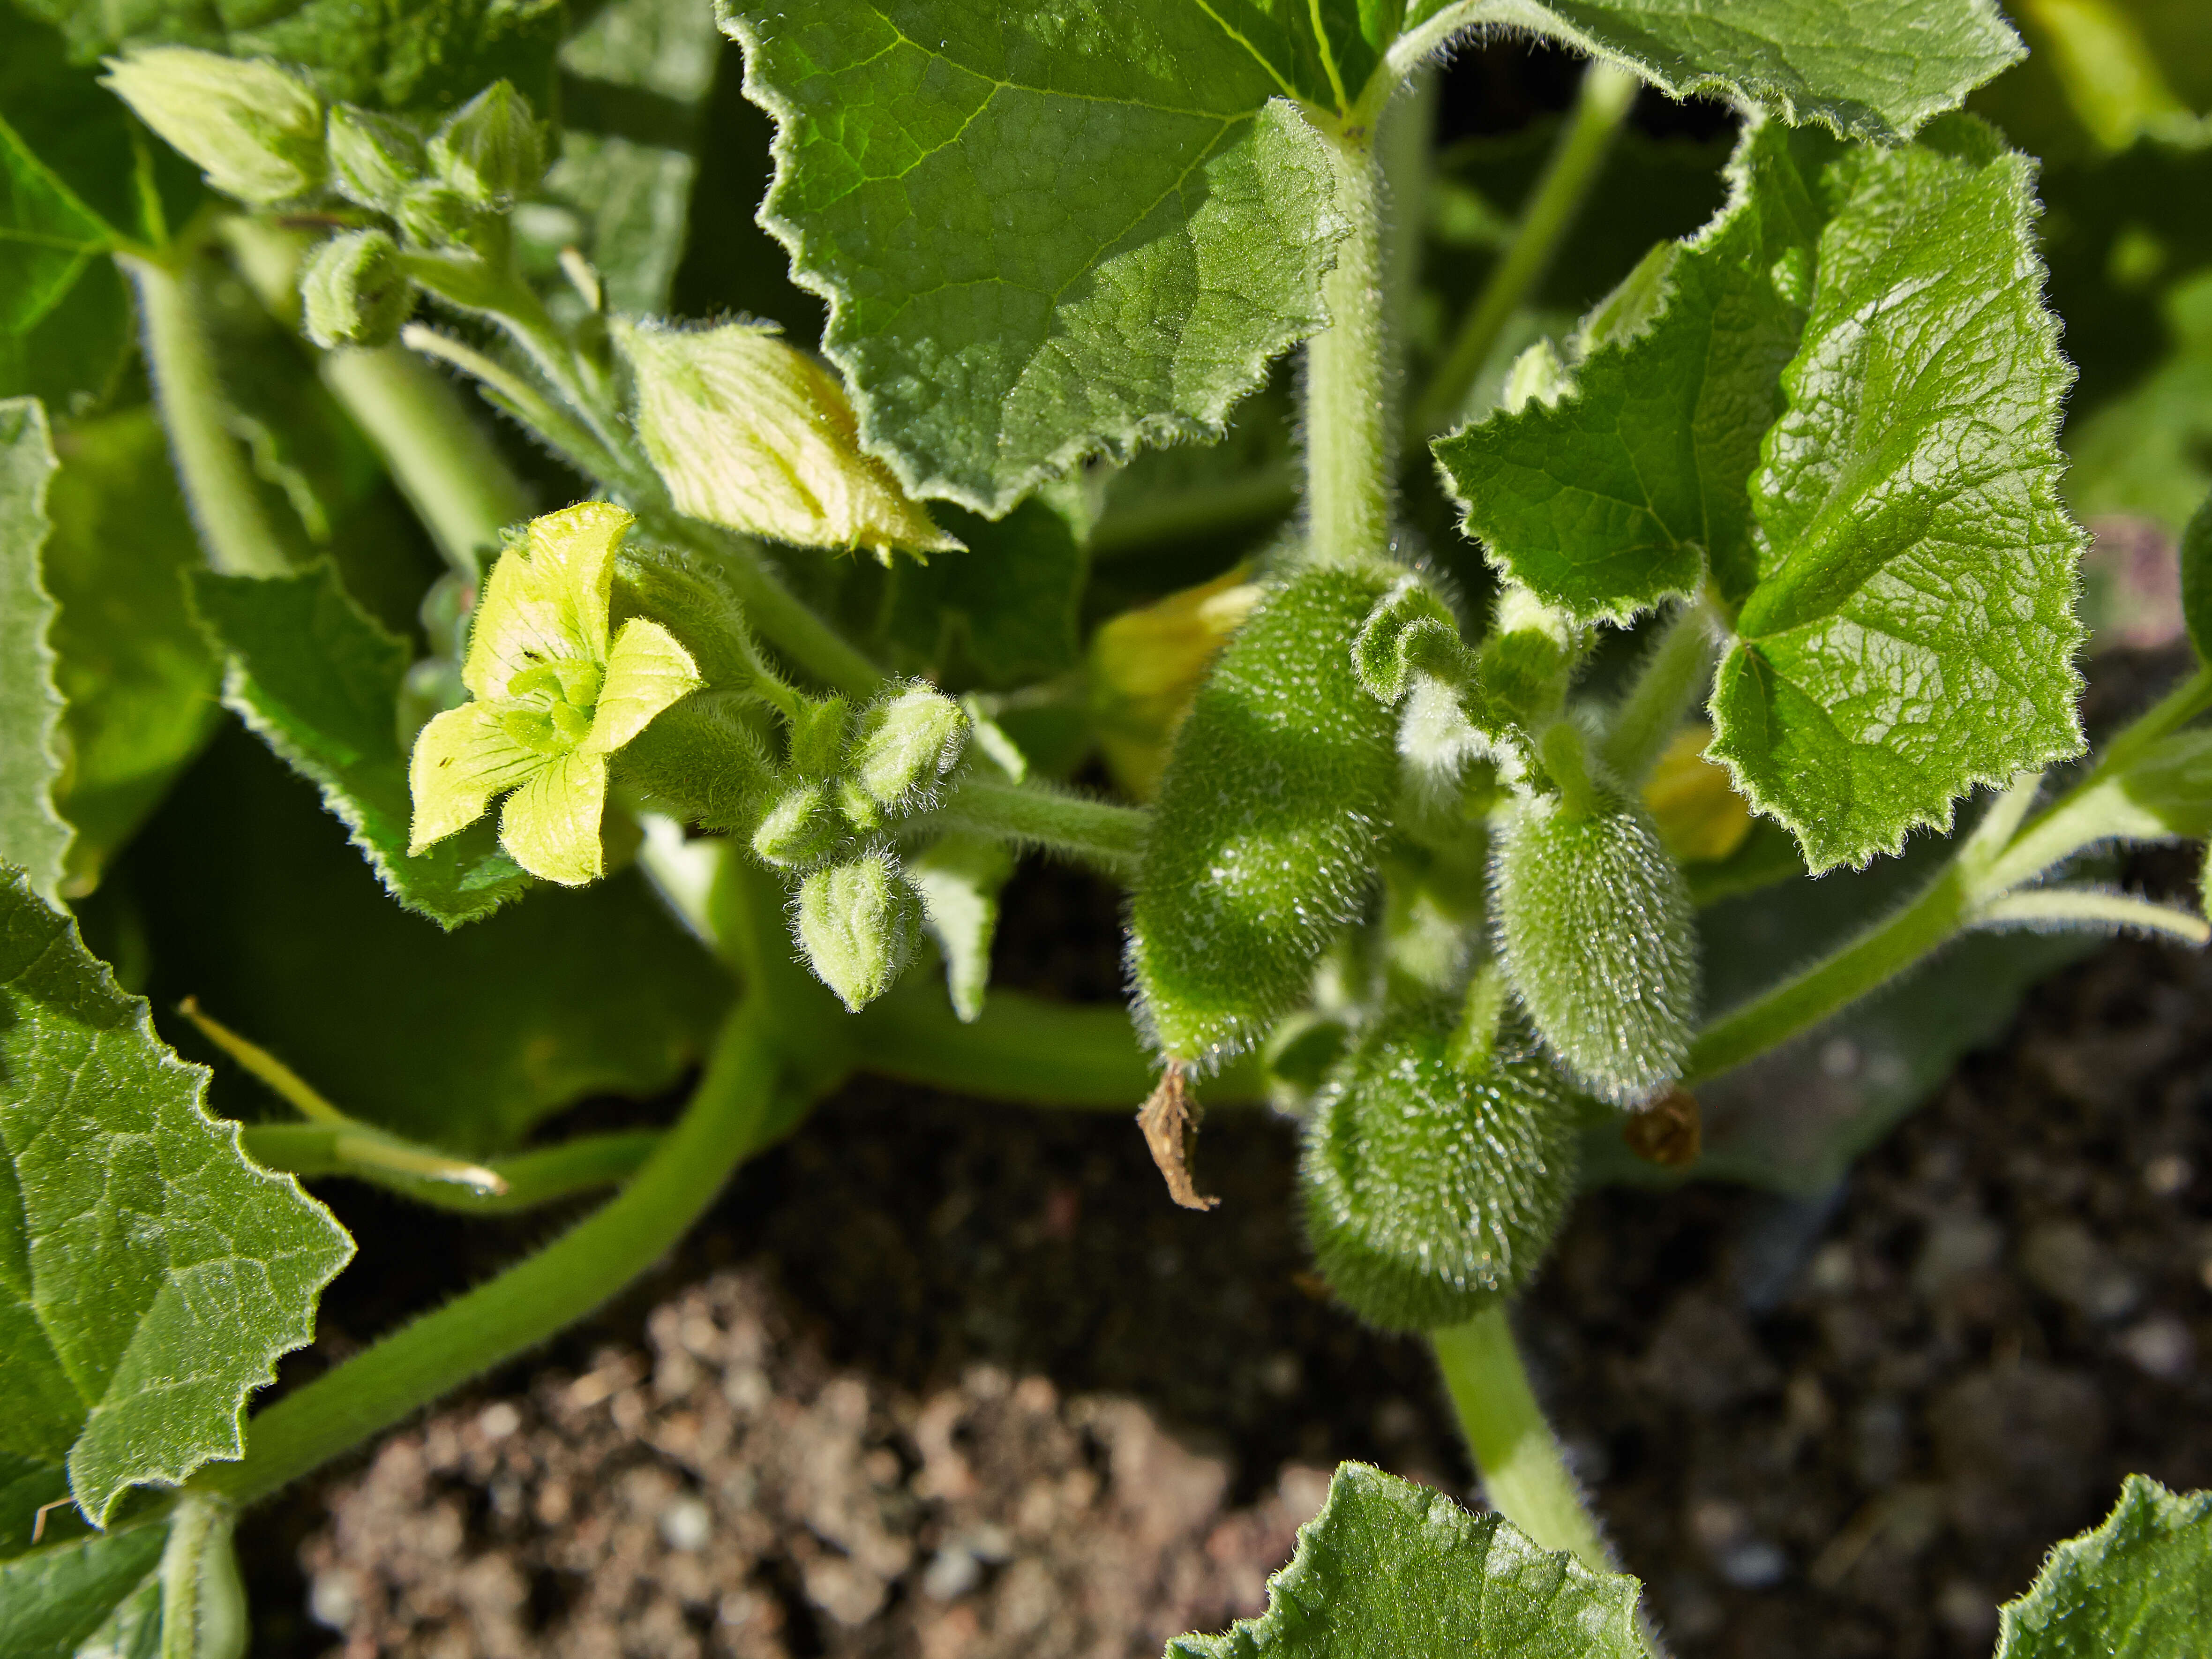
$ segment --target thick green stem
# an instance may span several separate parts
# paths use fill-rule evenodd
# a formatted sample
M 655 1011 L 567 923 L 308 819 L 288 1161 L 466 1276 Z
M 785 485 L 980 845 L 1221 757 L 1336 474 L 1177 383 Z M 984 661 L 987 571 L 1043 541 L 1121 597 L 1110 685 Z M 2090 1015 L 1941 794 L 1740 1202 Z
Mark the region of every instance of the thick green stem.
M 1706 1027 L 1691 1046 L 1683 1081 L 1690 1084 L 1722 1073 L 1803 1032 L 1907 969 L 1956 934 L 1971 921 L 1973 895 L 1966 872 L 1954 861 L 1918 897 L 1835 954 L 1775 989 L 1743 1004 Z
M 289 574 L 292 562 L 264 504 L 243 447 L 231 434 L 211 344 L 187 275 L 154 259 L 118 253 L 118 264 L 132 283 L 138 298 L 147 362 L 185 499 L 197 524 L 210 566 L 225 574 L 269 577 Z M 191 252 L 180 247 L 175 257 L 189 259 Z
M 1620 1571 L 1570 1471 L 1531 1389 L 1502 1304 L 1462 1325 L 1433 1331 L 1429 1337 L 1489 1503 L 1542 1548 L 1568 1552 L 1594 1572 Z M 1639 1632 L 1647 1652 L 1656 1656 L 1662 1650 L 1639 1615 Z
M 917 975 L 866 1010 L 856 1021 L 854 1049 L 862 1068 L 884 1076 L 982 1098 L 1081 1110 L 1129 1111 L 1151 1091 L 1158 1080 L 1158 1060 L 1139 1045 L 1123 1006 L 1069 1005 L 1002 989 L 992 991 L 977 1021 L 963 1025 L 948 1006 L 941 988 Z M 1265 1094 L 1255 1064 L 1240 1060 L 1203 1085 L 1203 1093 L 1212 1103 L 1256 1099 Z
M 477 420 L 472 418 L 449 382 L 417 357 L 388 346 L 375 350 L 341 349 L 325 354 L 320 367 L 325 383 L 383 457 L 396 484 L 412 505 L 452 569 L 471 581 L 479 574 L 479 554 L 497 550 L 500 529 L 530 515 L 531 496 Z
M 1458 329 L 1410 417 L 1408 441 L 1422 444 L 1451 424 L 1504 327 L 1541 278 L 1568 229 L 1572 226 L 1640 83 L 1632 73 L 1609 64 L 1594 62 L 1585 71 L 1577 100 L 1524 210 L 1514 238 Z
M 1038 785 L 1017 785 L 975 776 L 959 785 L 942 806 L 919 823 L 931 827 L 966 830 L 1017 843 L 1036 846 L 1073 856 L 1119 877 L 1132 873 L 1141 854 L 1150 817 L 1146 811 L 1054 792 Z
M 1709 682 L 1717 640 L 1711 615 L 1701 604 L 1685 605 L 1669 622 L 1643 664 L 1632 685 L 1614 711 L 1598 753 L 1599 761 L 1618 782 L 1630 788 L 1638 787 Z
M 621 1194 L 560 1239 L 483 1285 L 404 1327 L 252 1419 L 245 1460 L 204 1469 L 187 1487 L 244 1504 L 264 1497 L 482 1372 L 542 1342 L 615 1295 L 677 1242 L 715 1198 L 735 1167 L 763 1145 L 779 1121 L 778 1095 L 787 1085 L 758 1006 L 750 1001 L 732 1015 L 684 1115 Z
M 1384 558 L 1389 550 L 1393 496 L 1392 455 L 1395 442 L 1384 327 L 1379 195 L 1375 156 L 1364 137 L 1334 137 L 1339 204 L 1351 225 L 1322 288 L 1331 324 L 1308 343 L 1305 387 L 1308 529 L 1311 552 L 1318 559 L 1346 564 Z

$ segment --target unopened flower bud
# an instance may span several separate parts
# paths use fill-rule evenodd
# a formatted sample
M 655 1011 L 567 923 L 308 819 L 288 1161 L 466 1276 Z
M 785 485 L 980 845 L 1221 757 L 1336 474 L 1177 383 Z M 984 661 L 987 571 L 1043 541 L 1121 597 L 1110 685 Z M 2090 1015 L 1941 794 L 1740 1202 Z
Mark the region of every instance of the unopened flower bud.
M 1701 722 L 1681 727 L 1656 762 L 1641 792 L 1663 843 L 1680 862 L 1717 861 L 1729 858 L 1748 836 L 1754 824 L 1749 808 L 1735 791 L 1727 769 L 1705 756 L 1712 730 Z
M 896 811 L 909 806 L 951 769 L 963 751 L 969 722 L 957 702 L 928 686 L 916 683 L 872 707 L 862 715 L 859 737 L 850 750 L 849 764 L 853 780 L 865 794 L 885 811 Z
M 693 517 L 792 545 L 871 550 L 886 562 L 895 547 L 919 553 L 961 550 L 902 489 L 886 465 L 859 447 L 857 419 L 839 381 L 809 356 L 777 338 L 770 326 L 742 323 L 691 331 L 621 323 L 616 335 L 635 374 L 637 430 L 678 508 Z
M 1108 769 L 1121 788 L 1139 799 L 1149 799 L 1156 790 L 1173 741 L 1213 657 L 1256 605 L 1263 592 L 1241 566 L 1212 580 L 1109 619 L 1094 633 L 1089 660 L 1091 713 Z
M 526 99 L 503 79 L 487 88 L 448 118 L 429 143 L 429 160 L 442 182 L 481 206 L 504 203 L 537 185 L 547 166 L 545 136 Z
M 484 215 L 483 210 L 459 191 L 434 180 L 424 180 L 405 189 L 393 215 L 408 240 L 420 246 L 442 248 L 465 243 Z
M 331 107 L 326 123 L 326 140 L 332 183 L 339 192 L 359 205 L 388 214 L 396 214 L 407 190 L 422 178 L 425 166 L 424 146 L 416 131 L 398 119 L 341 104 Z
M 772 804 L 750 838 L 752 851 L 765 862 L 782 868 L 802 868 L 817 863 L 834 851 L 845 831 L 824 790 L 819 784 L 806 783 L 793 787 Z
M 136 48 L 122 58 L 105 60 L 109 73 L 102 80 L 157 134 L 203 169 L 211 187 L 248 204 L 268 204 L 297 198 L 319 186 L 325 174 L 323 108 L 316 94 L 304 82 L 273 64 L 179 46 Z
M 878 852 L 814 872 L 800 884 L 796 919 L 799 939 L 812 969 L 852 1012 L 857 1012 L 890 988 L 908 964 L 919 945 L 922 918 L 919 896 L 899 877 L 887 854 Z
M 310 339 L 322 348 L 381 346 L 391 343 L 414 307 L 412 285 L 403 270 L 396 242 L 382 230 L 343 233 L 325 242 L 311 257 L 301 278 L 304 327 Z

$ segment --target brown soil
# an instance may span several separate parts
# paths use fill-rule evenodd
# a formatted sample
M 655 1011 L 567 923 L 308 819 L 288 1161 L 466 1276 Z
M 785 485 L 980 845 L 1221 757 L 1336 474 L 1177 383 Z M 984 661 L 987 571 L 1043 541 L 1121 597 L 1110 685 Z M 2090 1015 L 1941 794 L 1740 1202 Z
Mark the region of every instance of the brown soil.
M 1335 1460 L 1356 1455 L 1465 1494 L 1468 1475 L 1418 1346 L 1375 1337 L 1312 1292 L 1289 1203 L 1293 1138 L 1275 1121 L 1217 1114 L 1201 1153 L 1224 1209 L 1197 1216 L 1171 1207 L 1127 1120 L 1056 1117 L 863 1084 L 826 1103 L 796 1139 L 752 1169 L 661 1283 L 661 1305 L 620 1308 L 539 1372 L 392 1437 L 368 1463 L 260 1522 L 263 1557 L 304 1533 L 304 1580 L 264 1577 L 271 1650 L 441 1655 L 1152 1655 L 1170 1632 L 1249 1613 Z M 2212 1340 L 2212 1152 L 2204 1123 L 2212 963 L 2150 945 L 2118 944 L 2035 994 L 2007 1050 L 1972 1062 L 1826 1202 L 1803 1205 L 1728 1189 L 1589 1194 L 1520 1320 L 1541 1391 L 1678 1655 L 1985 1655 L 1998 1601 L 2025 1588 L 2046 1545 L 2095 1521 L 2134 1469 L 2184 1488 L 2212 1485 L 2205 1348 Z

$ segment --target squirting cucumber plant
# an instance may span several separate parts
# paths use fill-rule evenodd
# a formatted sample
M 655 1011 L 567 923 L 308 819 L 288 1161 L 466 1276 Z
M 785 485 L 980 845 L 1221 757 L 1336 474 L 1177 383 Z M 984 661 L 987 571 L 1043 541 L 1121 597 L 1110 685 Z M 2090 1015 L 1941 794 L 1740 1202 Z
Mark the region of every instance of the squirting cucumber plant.
M 1202 1105 L 1266 1102 L 1304 1121 L 1299 1201 L 1316 1264 L 1348 1317 L 1431 1340 L 1492 1512 L 1347 1463 L 1258 1619 L 1172 1653 L 1632 1655 L 1665 1649 L 1537 1408 L 1509 1322 L 1578 1188 L 1636 1150 L 1652 1179 L 1698 1172 L 1698 1091 L 1977 935 L 2124 930 L 2204 945 L 2203 907 L 2114 885 L 2111 850 L 2212 834 L 2212 666 L 2087 747 L 2081 713 L 2081 554 L 2058 435 L 2074 371 L 2045 296 L 2035 163 L 1966 100 L 2024 54 L 1993 0 L 624 0 L 300 8 L 263 21 L 15 0 L 0 20 L 0 1644 L 10 1656 L 236 1656 L 248 1631 L 232 1539 L 240 1511 L 593 1310 L 680 1238 L 737 1169 L 856 1069 L 1041 1106 L 1135 1109 L 1172 1201 L 1206 1209 Z M 295 969 L 243 966 L 159 1031 L 137 988 L 161 953 L 112 874 L 208 745 L 224 710 L 321 794 L 407 927 L 326 957 L 353 1036 L 313 1036 Z M 606 1196 L 544 1248 L 251 1412 L 359 1242 L 301 1185 L 341 1178 L 466 1212 Z M 2140 1479 L 2002 1614 L 2002 1656 L 2195 1651 L 2212 1582 L 2212 1503 Z M 1470 291 L 1438 227 L 1472 195 L 1434 138 L 1440 64 L 1500 32 L 1551 41 L 1588 63 L 1553 152 Z M 1709 218 L 1582 281 L 1577 318 L 1546 288 L 1640 88 L 1731 111 L 1736 136 Z M 989 987 L 993 940 L 1019 859 L 1067 860 L 1127 890 L 1127 1012 Z M 2203 142 L 2125 0 L 2031 8 L 2083 130 L 2105 148 Z M 1917 886 L 1723 1002 L 1704 912 L 1861 880 L 1914 844 Z M 701 107 L 720 57 L 774 127 L 760 240 L 685 248 Z M 662 1091 L 703 1062 L 676 1123 L 525 1145 L 534 1124 L 584 1094 Z M 298 1118 L 231 1108 L 166 1042 L 195 1030 Z M 2188 636 L 2212 644 L 2212 502 L 2178 538 Z M 208 833 L 242 849 L 272 845 L 245 785 Z M 702 318 L 669 313 L 731 249 Z M 646 135 L 595 125 L 650 103 Z

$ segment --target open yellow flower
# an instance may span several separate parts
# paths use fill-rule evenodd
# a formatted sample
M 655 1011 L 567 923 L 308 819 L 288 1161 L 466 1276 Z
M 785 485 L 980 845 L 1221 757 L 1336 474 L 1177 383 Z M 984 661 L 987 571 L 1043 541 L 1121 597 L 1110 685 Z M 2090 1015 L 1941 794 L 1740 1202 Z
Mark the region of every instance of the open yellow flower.
M 475 700 L 434 717 L 417 738 L 410 769 L 414 811 L 410 851 L 417 854 L 483 817 L 494 796 L 506 793 L 500 831 L 502 846 L 530 873 L 562 884 L 582 885 L 603 873 L 600 830 L 611 755 L 637 736 L 657 714 L 703 684 L 693 659 L 667 630 L 647 618 L 632 618 L 609 641 L 613 559 L 634 519 L 620 507 L 592 501 L 537 519 L 528 526 L 525 545 L 506 551 L 493 569 L 476 615 L 461 678 Z

